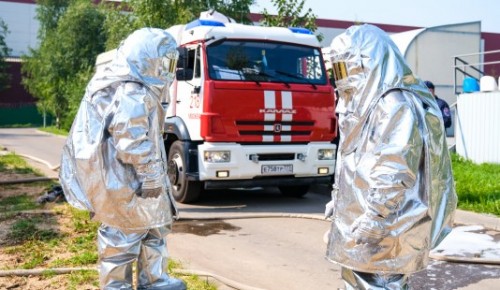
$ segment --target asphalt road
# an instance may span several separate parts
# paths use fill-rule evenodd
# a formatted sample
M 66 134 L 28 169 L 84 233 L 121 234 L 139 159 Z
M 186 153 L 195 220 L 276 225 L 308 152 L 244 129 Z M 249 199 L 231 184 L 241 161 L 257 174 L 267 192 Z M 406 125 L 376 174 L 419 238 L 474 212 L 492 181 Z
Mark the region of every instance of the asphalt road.
M 169 251 L 172 258 L 180 261 L 185 269 L 206 272 L 219 276 L 240 289 L 304 290 L 308 289 L 315 290 L 343 288 L 338 266 L 327 262 L 324 258 L 325 246 L 323 235 L 330 223 L 322 219 L 324 204 L 330 199 L 326 188 L 315 188 L 303 198 L 297 199 L 282 196 L 275 188 L 256 188 L 251 190 L 236 189 L 207 192 L 196 205 L 180 205 L 180 219 L 174 226 L 173 233 L 169 235 Z M 459 289 L 463 290 L 480 289 L 499 289 L 500 278 L 500 267 L 491 265 L 431 261 L 427 270 L 413 275 L 410 282 L 413 289 Z M 50 135 L 29 129 L 0 129 L 0 145 L 12 152 L 37 159 L 38 168 L 57 167 L 64 138 Z M 58 176 L 54 170 L 45 170 L 49 175 Z M 220 289 L 235 289 L 221 284 Z

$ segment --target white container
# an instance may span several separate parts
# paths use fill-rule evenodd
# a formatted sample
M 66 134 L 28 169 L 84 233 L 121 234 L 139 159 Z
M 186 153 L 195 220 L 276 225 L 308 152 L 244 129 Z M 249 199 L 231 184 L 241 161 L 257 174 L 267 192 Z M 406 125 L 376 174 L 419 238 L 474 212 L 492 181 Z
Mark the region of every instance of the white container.
M 482 92 L 486 92 L 495 91 L 498 89 L 496 81 L 493 76 L 482 76 L 480 80 L 480 91 Z
M 457 99 L 457 116 L 455 126 L 456 150 L 458 154 L 477 163 L 500 163 L 500 90 L 493 92 L 479 92 L 464 94 L 460 94 Z

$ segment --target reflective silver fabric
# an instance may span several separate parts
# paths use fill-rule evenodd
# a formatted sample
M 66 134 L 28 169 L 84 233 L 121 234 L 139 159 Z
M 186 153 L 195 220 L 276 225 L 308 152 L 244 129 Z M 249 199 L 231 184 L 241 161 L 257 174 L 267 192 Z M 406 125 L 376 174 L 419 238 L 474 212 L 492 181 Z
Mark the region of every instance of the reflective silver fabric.
M 345 289 L 348 290 L 402 290 L 409 289 L 408 282 L 408 276 L 401 274 L 391 274 L 383 275 L 379 274 L 358 272 L 342 267 L 341 272 L 342 277 L 345 283 Z
M 407 274 L 424 269 L 427 265 L 429 250 L 437 245 L 451 230 L 453 216 L 456 206 L 456 196 L 444 129 L 438 106 L 423 82 L 413 74 L 395 45 L 385 32 L 372 25 L 352 26 L 333 40 L 331 45 L 332 63 L 343 63 L 337 65 L 336 88 L 339 98 L 337 110 L 339 117 L 340 142 L 337 159 L 335 184 L 332 193 L 332 223 L 327 250 L 328 259 L 346 268 L 361 272 L 383 274 Z
M 162 227 L 139 231 L 124 231 L 103 225 L 99 228 L 97 237 L 100 262 L 99 266 L 100 284 L 100 288 L 105 290 L 118 289 L 133 289 L 132 270 L 132 263 L 137 260 L 137 289 L 147 289 L 180 290 L 185 289 L 185 285 L 181 280 L 169 277 L 166 271 L 168 264 L 167 240 L 166 237 L 171 230 L 170 226 Z
M 165 167 L 166 157 L 162 137 L 165 114 L 161 101 L 168 98 L 168 89 L 175 76 L 172 70 L 178 57 L 175 40 L 164 30 L 152 28 L 144 28 L 134 32 L 120 45 L 112 62 L 101 72 L 97 72 L 89 83 L 63 150 L 61 162 L 60 181 L 68 202 L 77 208 L 89 210 L 94 215 L 94 219 L 112 227 L 131 230 L 147 229 L 171 224 L 173 215 L 177 213 Z

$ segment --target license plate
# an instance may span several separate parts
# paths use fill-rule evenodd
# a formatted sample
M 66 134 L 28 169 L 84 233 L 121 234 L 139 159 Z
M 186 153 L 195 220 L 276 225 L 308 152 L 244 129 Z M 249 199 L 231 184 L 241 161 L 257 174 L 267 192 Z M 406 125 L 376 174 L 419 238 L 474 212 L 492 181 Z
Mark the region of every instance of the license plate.
M 293 173 L 293 165 L 289 164 L 285 165 L 262 165 L 261 169 L 261 173 L 264 174 L 289 174 Z

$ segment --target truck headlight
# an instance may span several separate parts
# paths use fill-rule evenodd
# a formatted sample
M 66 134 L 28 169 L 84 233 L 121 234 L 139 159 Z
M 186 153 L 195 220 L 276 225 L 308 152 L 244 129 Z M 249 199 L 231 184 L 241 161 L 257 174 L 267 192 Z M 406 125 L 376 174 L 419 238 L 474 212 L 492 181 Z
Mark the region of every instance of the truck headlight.
M 225 163 L 230 162 L 230 151 L 205 151 L 204 154 L 204 158 L 205 162 L 214 163 Z
M 334 155 L 334 149 L 319 149 L 318 152 L 318 160 L 333 160 L 335 156 Z

